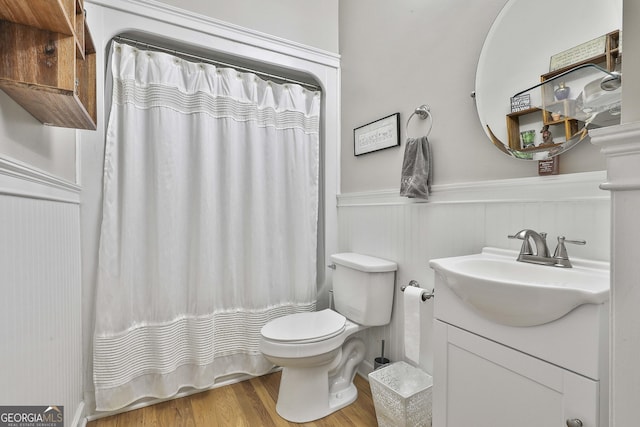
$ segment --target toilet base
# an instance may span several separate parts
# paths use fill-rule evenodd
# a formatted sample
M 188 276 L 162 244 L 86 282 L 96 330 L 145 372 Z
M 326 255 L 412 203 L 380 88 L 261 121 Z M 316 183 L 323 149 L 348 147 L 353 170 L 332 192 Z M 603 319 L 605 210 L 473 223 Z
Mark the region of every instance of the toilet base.
M 322 418 L 351 404 L 357 399 L 358 393 L 353 381 L 357 365 L 364 359 L 365 345 L 361 339 L 353 337 L 345 342 L 338 352 L 333 360 L 328 363 L 317 366 L 306 367 L 288 366 L 283 367 L 276 410 L 281 417 L 289 421 L 299 423 L 308 422 Z
M 329 393 L 328 376 L 327 366 L 301 369 L 295 368 L 283 368 L 278 398 L 275 411 L 283 418 L 292 422 L 301 423 L 313 421 L 324 417 L 351 404 L 357 399 L 358 394 L 356 386 L 351 383 L 346 389 L 333 393 Z
M 332 413 L 347 406 L 356 401 L 358 394 L 357 388 L 354 384 L 350 384 L 348 388 L 340 392 L 334 393 L 329 396 L 329 405 L 332 409 Z

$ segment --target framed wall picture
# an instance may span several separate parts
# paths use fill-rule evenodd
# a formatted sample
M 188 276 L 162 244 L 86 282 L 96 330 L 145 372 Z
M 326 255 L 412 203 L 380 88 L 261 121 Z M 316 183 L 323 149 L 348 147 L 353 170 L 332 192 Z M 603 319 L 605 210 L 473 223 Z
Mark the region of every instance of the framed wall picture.
M 354 129 L 354 155 L 356 156 L 400 145 L 400 134 L 399 113 L 395 113 L 370 123 Z

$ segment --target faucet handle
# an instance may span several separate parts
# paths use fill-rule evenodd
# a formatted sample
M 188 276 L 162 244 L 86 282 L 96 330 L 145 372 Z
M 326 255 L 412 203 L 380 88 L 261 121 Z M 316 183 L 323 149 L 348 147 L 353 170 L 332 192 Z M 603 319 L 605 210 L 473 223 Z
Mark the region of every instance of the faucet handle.
M 566 248 L 565 243 L 568 243 L 580 245 L 585 245 L 587 241 L 583 240 L 569 240 L 562 236 L 557 236 L 558 243 L 553 256 L 556 260 L 556 266 L 571 268 L 572 264 L 571 266 Z
M 565 244 L 566 243 L 574 244 L 579 245 L 586 245 L 586 240 L 569 240 L 565 238 L 562 236 L 560 237 L 563 237 Z

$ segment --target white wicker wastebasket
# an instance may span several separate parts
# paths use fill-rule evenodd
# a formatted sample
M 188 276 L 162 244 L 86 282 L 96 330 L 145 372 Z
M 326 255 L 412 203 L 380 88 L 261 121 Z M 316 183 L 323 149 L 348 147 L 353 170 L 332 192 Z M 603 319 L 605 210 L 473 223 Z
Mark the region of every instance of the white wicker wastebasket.
M 389 365 L 372 372 L 368 375 L 378 424 L 381 427 L 432 427 L 432 390 L 433 380 L 430 375 L 421 370 L 401 361 Z

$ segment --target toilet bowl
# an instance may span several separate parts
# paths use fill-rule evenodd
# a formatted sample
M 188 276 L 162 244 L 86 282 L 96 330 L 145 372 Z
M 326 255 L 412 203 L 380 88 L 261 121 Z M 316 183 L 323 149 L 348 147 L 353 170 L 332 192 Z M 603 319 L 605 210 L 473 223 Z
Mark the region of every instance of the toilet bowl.
M 274 364 L 283 367 L 276 410 L 279 415 L 292 422 L 307 422 L 321 418 L 354 402 L 357 397 L 357 391 L 352 382 L 358 364 L 365 358 L 365 343 L 360 339 L 349 336 L 365 328 L 348 320 L 340 314 L 329 309 L 316 312 L 299 313 L 279 318 L 267 324 L 262 330 L 261 350 L 264 356 Z
M 299 423 L 311 421 L 322 418 L 354 402 L 357 397 L 357 390 L 353 382 L 357 367 L 365 357 L 366 347 L 363 340 L 352 335 L 369 327 L 388 324 L 390 320 L 396 264 L 390 261 L 358 254 L 346 253 L 330 256 L 336 267 L 333 279 L 333 287 L 336 310 L 326 309 L 320 311 L 291 314 L 270 321 L 261 330 L 260 350 L 269 361 L 283 368 L 276 408 L 277 413 L 286 420 Z

